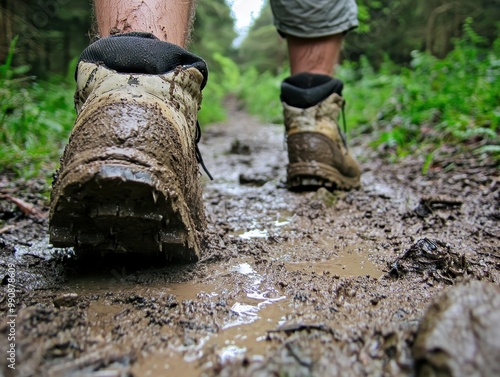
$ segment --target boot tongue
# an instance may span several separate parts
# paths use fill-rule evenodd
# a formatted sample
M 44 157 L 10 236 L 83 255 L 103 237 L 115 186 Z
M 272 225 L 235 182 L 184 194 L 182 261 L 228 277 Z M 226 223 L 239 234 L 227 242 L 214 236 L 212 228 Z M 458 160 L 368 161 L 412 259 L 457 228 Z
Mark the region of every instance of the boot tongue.
M 202 90 L 206 84 L 208 76 L 208 70 L 205 61 L 196 55 L 174 44 L 162 41 L 157 38 L 151 33 L 137 32 L 133 32 L 102 38 L 93 43 L 84 50 L 81 55 L 79 61 L 84 61 L 98 64 L 102 64 L 109 68 L 121 73 L 163 74 L 171 71 L 180 66 L 191 66 L 199 70 L 202 74 L 204 79 L 201 85 Z
M 281 100 L 291 106 L 305 109 L 316 105 L 334 93 L 342 95 L 343 83 L 339 80 L 326 75 L 315 74 L 311 73 L 300 73 L 289 77 L 282 82 L 281 87 Z

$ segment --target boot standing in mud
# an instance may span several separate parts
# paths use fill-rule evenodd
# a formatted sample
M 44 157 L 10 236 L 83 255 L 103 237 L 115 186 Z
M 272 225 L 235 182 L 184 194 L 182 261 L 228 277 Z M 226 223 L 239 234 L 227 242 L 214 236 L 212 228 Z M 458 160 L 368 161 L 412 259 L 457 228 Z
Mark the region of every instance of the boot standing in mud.
M 335 65 L 339 63 L 339 57 L 344 34 L 358 25 L 356 4 L 354 0 L 332 1 L 274 0 L 271 3 L 276 28 L 287 41 L 292 75 L 283 81 L 281 91 L 289 161 L 287 169 L 287 186 L 292 190 L 315 189 L 322 187 L 331 189 L 349 190 L 360 186 L 360 168 L 348 150 L 345 137 L 339 128 L 339 118 L 343 114 L 345 101 L 342 97 L 343 82 L 332 77 Z
M 50 242 L 57 247 L 73 246 L 78 249 L 152 253 L 165 253 L 169 260 L 197 260 L 200 254 L 200 238 L 206 226 L 198 164 L 200 156 L 197 146 L 200 134 L 197 116 L 201 101 L 201 91 L 206 84 L 208 72 L 204 61 L 183 48 L 193 11 L 191 4 L 172 3 L 153 16 L 145 2 L 138 6 L 133 1 L 96 1 L 96 17 L 101 38 L 84 50 L 79 59 L 76 75 L 77 86 L 75 104 L 78 116 L 68 144 L 61 159 L 61 166 L 53 185 L 50 214 Z M 168 25 L 167 14 L 175 14 L 186 21 L 164 32 L 159 28 Z M 166 24 L 148 23 L 152 16 Z
M 61 159 L 61 166 L 53 185 L 49 224 L 50 242 L 57 247 L 73 246 L 77 249 L 122 252 L 165 253 L 169 260 L 197 260 L 201 252 L 201 238 L 206 227 L 198 163 L 203 165 L 197 145 L 201 134 L 196 116 L 201 104 L 201 92 L 207 81 L 208 73 L 205 61 L 185 50 L 194 15 L 194 2 L 181 2 L 170 0 L 95 0 L 95 14 L 100 38 L 82 52 L 77 68 L 75 104 L 78 116 L 68 144 Z M 288 39 L 292 76 L 283 82 L 281 98 L 283 102 L 289 154 L 288 185 L 291 189 L 326 187 L 332 189 L 349 189 L 359 186 L 360 169 L 350 154 L 338 125 L 339 114 L 343 108 L 342 83 L 332 78 L 333 67 L 337 63 L 344 33 L 357 26 L 357 8 L 354 0 L 329 1 L 271 0 L 277 30 Z

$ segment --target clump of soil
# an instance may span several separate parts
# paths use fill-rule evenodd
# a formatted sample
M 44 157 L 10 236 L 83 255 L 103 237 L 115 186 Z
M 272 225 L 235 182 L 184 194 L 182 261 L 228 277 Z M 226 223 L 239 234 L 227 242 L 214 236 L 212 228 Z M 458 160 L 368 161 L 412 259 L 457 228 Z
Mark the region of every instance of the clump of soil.
M 400 257 L 390 264 L 390 270 L 388 274 L 399 277 L 407 273 L 412 272 L 424 275 L 427 279 L 433 277 L 436 281 L 440 281 L 452 284 L 457 277 L 462 277 L 469 271 L 465 254 L 456 253 L 452 249 L 450 245 L 437 240 L 431 240 L 424 238 L 419 240 L 413 245 Z

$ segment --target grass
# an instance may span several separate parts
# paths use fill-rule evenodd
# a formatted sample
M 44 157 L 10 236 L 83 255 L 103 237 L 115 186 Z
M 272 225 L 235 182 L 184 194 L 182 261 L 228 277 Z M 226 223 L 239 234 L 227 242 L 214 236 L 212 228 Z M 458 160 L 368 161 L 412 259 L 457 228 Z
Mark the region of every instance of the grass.
M 240 72 L 238 66 L 230 59 L 224 56 L 219 53 L 215 53 L 212 58 L 219 63 L 221 68 L 220 71 L 210 72 L 207 86 L 203 89 L 203 99 L 200 112 L 199 111 L 198 118 L 201 126 L 203 127 L 208 124 L 223 121 L 226 119 L 226 110 L 224 107 L 224 98 L 237 86 L 240 79 Z
M 281 82 L 289 75 L 289 71 L 283 71 L 280 75 L 276 76 L 268 72 L 259 74 L 256 69 L 250 69 L 242 73 L 238 87 L 236 89 L 237 94 L 243 101 L 248 112 L 259 117 L 263 121 L 281 124 L 283 121 L 282 107 L 280 99 L 280 90 Z
M 36 81 L 33 77 L 25 75 L 29 68 L 25 67 L 11 68 L 16 40 L 14 40 L 5 63 L 0 68 L 0 165 L 3 170 L 9 170 L 24 178 L 28 178 L 38 175 L 41 168 L 48 165 L 53 166 L 61 153 L 63 144 L 65 143 L 74 121 L 73 98 L 74 89 L 61 78 L 57 84 L 55 77 L 53 82 Z
M 62 152 L 63 146 L 67 139 L 74 120 L 73 99 L 73 90 L 66 85 L 43 82 L 30 83 L 29 88 L 17 88 L 12 95 L 3 97 L 0 101 L 0 143 L 2 147 L 0 151 L 0 166 L 5 169 L 12 170 L 20 176 L 27 178 L 35 176 L 43 166 L 52 165 L 58 158 Z M 5 86 L 0 86 L 0 90 L 5 89 Z
M 491 49 L 486 49 L 482 38 L 472 31 L 471 20 L 464 25 L 464 37 L 455 42 L 455 49 L 444 59 L 440 60 L 426 53 L 414 51 L 410 67 L 404 68 L 387 84 L 386 88 L 391 88 L 391 92 L 377 117 L 375 129 L 385 128 L 379 139 L 374 141 L 375 146 L 385 143 L 397 146 L 400 150 L 418 143 L 470 143 L 481 141 L 483 146 L 475 152 L 488 152 L 499 158 L 498 127 L 500 120 L 500 40 L 496 41 Z

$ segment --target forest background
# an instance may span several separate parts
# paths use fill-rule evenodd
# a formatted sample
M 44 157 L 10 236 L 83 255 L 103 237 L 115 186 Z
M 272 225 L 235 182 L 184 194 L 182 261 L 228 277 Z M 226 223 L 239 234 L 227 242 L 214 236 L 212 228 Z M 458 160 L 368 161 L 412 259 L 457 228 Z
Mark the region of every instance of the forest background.
M 500 158 L 499 128 L 500 118 L 500 1 L 390 0 L 358 0 L 360 27 L 347 35 L 337 76 L 344 81 L 348 123 L 351 134 L 370 134 L 371 145 L 394 162 L 409 154 L 425 156 L 422 171 L 423 175 L 430 169 L 435 155 L 457 147 L 470 149 L 479 158 Z M 74 73 L 78 55 L 96 35 L 92 28 L 92 8 L 89 0 L 0 0 L 0 172 L 28 178 L 53 170 L 71 129 L 75 116 L 73 108 Z M 281 81 L 289 74 L 285 41 L 277 33 L 272 23 L 272 15 L 268 1 L 239 45 L 233 43 L 237 35 L 230 6 L 222 0 L 199 0 L 190 50 L 202 56 L 208 63 L 211 75 L 205 93 L 199 121 L 204 125 L 225 120 L 225 100 L 228 95 L 238 98 L 245 109 L 265 121 L 280 124 L 282 120 L 279 90 Z

